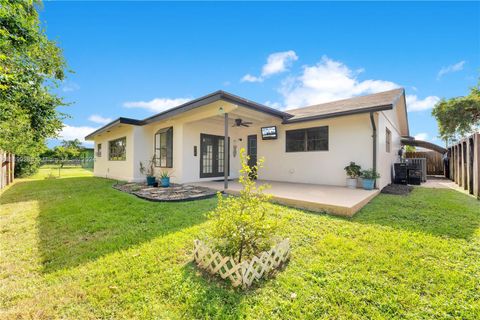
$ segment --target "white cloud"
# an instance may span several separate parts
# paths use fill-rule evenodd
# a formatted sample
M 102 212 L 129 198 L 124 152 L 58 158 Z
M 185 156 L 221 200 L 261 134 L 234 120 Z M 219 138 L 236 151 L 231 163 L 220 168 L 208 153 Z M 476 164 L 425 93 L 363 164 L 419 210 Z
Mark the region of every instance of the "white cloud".
M 86 126 L 72 126 L 65 124 L 64 125 L 64 126 L 59 134 L 59 135 L 58 139 L 65 140 L 72 140 L 77 139 L 84 143 L 85 144 L 91 144 L 91 142 L 85 141 L 84 137 L 96 130 L 97 128 Z
M 269 55 L 267 59 L 267 63 L 263 66 L 262 71 L 262 76 L 265 77 L 286 71 L 294 61 L 298 60 L 298 56 L 296 54 L 293 50 L 289 50 L 289 51 L 273 53 Z
M 446 74 L 456 72 L 463 70 L 464 64 L 465 66 L 466 61 L 461 61 L 452 65 L 442 67 L 438 73 L 437 78 L 438 79 L 439 79 Z
M 294 61 L 298 60 L 298 56 L 296 54 L 292 49 L 288 51 L 280 52 L 273 53 L 268 56 L 266 64 L 263 65 L 262 70 L 261 76 L 255 76 L 248 74 L 242 77 L 241 82 L 263 82 L 267 78 L 275 74 L 281 73 L 287 71 L 288 69 Z
M 422 111 L 432 109 L 437 102 L 440 101 L 440 98 L 436 96 L 427 96 L 427 97 L 423 99 L 419 99 L 416 95 L 407 95 L 406 97 L 407 107 L 409 112 Z
M 282 109 L 282 105 L 278 102 L 267 101 L 263 104 L 265 105 L 272 108 L 278 109 Z
M 379 92 L 394 89 L 400 87 L 396 83 L 382 80 L 367 80 L 361 81 L 357 79 L 358 74 L 364 72 L 363 68 L 353 71 L 343 63 L 323 56 L 318 64 L 311 66 L 304 66 L 302 74 L 297 77 L 288 77 L 283 81 L 279 91 L 284 96 L 284 104 L 289 108 L 299 107 L 317 104 L 342 99 L 349 98 L 354 96 Z
M 264 79 L 261 77 L 257 77 L 250 74 L 247 74 L 242 77 L 241 82 L 263 82 Z
M 80 89 L 80 86 L 77 84 L 73 82 L 69 82 L 65 81 L 63 84 L 62 89 L 63 92 L 69 92 L 76 91 Z
M 87 119 L 95 123 L 104 124 L 106 124 L 112 121 L 112 119 L 110 118 L 103 117 L 99 115 L 93 114 Z
M 156 98 L 149 101 L 141 101 L 125 102 L 122 106 L 129 108 L 142 108 L 150 111 L 157 112 L 161 112 L 174 107 L 178 106 L 187 102 L 191 100 L 190 98 L 176 98 L 172 99 L 168 98 Z
M 417 140 L 422 140 L 426 141 L 427 140 L 429 136 L 428 133 L 422 132 L 417 134 L 413 137 Z

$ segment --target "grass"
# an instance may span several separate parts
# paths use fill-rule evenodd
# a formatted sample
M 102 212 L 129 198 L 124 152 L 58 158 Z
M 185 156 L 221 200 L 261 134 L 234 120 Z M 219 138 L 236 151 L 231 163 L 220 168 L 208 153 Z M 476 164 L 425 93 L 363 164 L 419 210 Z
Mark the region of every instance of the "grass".
M 34 178 L 18 181 L 0 194 L 0 318 L 50 318 L 93 319 L 103 318 L 188 319 L 284 319 L 437 318 L 478 319 L 480 314 L 480 201 L 452 190 L 417 188 L 408 197 L 380 195 L 351 220 L 282 207 L 280 215 L 280 234 L 291 239 L 293 248 L 291 261 L 281 273 L 245 292 L 235 290 L 216 279 L 203 277 L 190 261 L 193 239 L 209 226 L 204 214 L 215 207 L 216 199 L 179 203 L 152 203 L 112 189 L 112 180 L 91 177 L 91 173 L 80 168 L 62 169 L 62 179 L 44 179 L 51 169 L 43 169 Z

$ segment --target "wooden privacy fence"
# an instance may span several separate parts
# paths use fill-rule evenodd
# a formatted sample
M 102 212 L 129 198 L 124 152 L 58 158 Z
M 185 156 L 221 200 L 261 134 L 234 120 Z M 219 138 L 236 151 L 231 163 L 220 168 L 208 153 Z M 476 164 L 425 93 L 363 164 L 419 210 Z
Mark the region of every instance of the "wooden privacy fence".
M 476 197 L 480 197 L 480 133 L 476 133 L 463 139 L 448 148 L 449 158 L 449 171 L 448 175 L 450 179 Z
M 15 156 L 12 154 L 4 152 L 0 150 L 0 189 L 4 188 L 6 186 L 12 182 L 13 182 L 14 178 Z
M 426 158 L 426 175 L 443 175 L 444 173 L 443 155 L 441 153 L 434 151 L 421 151 L 419 152 L 407 152 L 405 157 L 410 159 L 417 158 Z
M 236 263 L 232 257 L 224 257 L 219 253 L 212 250 L 200 240 L 194 240 L 194 260 L 200 268 L 205 270 L 214 275 L 218 275 L 223 279 L 229 279 L 234 287 L 242 286 L 243 288 L 251 286 L 254 280 L 259 280 L 273 270 L 285 263 L 290 258 L 290 248 L 289 239 L 285 239 L 274 247 L 268 251 L 263 252 L 258 256 L 253 257 L 250 261 L 244 261 L 240 263 Z

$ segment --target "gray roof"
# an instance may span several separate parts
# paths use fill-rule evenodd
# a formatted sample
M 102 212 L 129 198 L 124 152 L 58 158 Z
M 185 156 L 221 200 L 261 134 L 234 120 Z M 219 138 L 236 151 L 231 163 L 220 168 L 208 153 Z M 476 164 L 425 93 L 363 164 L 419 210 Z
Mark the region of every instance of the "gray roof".
M 404 89 L 402 88 L 392 90 L 368 95 L 330 102 L 286 111 L 293 116 L 284 122 L 287 123 L 305 121 L 317 119 L 328 118 L 345 115 L 362 113 L 392 109 L 400 97 L 404 94 Z

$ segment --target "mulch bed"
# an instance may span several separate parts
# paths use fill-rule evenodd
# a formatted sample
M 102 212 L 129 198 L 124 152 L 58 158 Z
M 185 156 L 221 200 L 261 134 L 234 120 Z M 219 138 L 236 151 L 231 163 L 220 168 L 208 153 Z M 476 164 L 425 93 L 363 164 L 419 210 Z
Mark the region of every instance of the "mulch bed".
M 391 184 L 389 185 L 388 185 L 381 190 L 381 193 L 387 194 L 398 195 L 408 195 L 413 189 L 413 187 L 408 185 L 396 184 Z
M 144 183 L 126 183 L 124 184 L 120 184 L 112 185 L 115 189 L 132 194 L 138 197 L 151 201 L 165 202 L 184 201 L 198 200 L 212 197 L 216 195 L 217 191 L 209 188 L 197 186 L 178 184 L 171 184 L 170 187 L 156 187 L 148 186 Z

